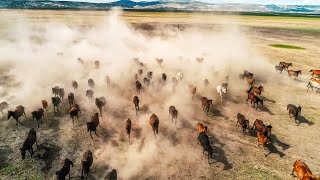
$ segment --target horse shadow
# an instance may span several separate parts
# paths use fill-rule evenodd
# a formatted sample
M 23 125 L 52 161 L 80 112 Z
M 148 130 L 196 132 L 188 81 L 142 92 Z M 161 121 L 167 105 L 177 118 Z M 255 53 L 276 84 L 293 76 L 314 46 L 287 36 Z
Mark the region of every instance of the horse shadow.
M 271 133 L 270 138 L 271 143 L 275 144 L 281 147 L 283 149 L 281 150 L 286 150 L 290 148 L 290 145 L 280 141 L 277 137 L 276 135 L 272 134 Z
M 218 117 L 216 116 L 221 117 L 225 117 L 227 116 L 223 115 L 221 111 L 211 106 L 209 109 L 209 111 L 207 115 L 209 117 Z
M 261 99 L 266 102 L 276 103 L 276 101 L 263 96 L 260 96 L 260 100 Z
M 213 153 L 212 158 L 217 161 L 216 162 L 220 162 L 224 164 L 224 166 L 223 170 L 227 170 L 232 169 L 232 165 L 229 162 L 226 156 L 225 151 L 220 147 L 222 147 L 226 144 L 221 143 L 216 137 L 211 134 L 209 136 L 210 142 L 215 142 L 213 143 L 212 144 Z M 212 164 L 215 163 L 210 161 L 209 164 Z M 220 146 L 215 146 L 217 144 Z
M 271 111 L 270 110 L 268 107 L 264 106 L 258 106 L 258 109 L 262 110 L 261 111 L 269 113 L 271 115 L 276 115 Z
M 314 125 L 314 122 L 310 121 L 303 116 L 301 115 L 299 115 L 297 119 L 300 123 L 305 123 L 309 125 L 309 126 Z
M 281 158 L 285 156 L 286 154 L 278 150 L 273 144 L 274 143 L 270 143 L 266 145 L 267 150 L 268 148 L 269 153 L 264 156 L 266 157 L 271 154 L 273 153 L 278 154 L 279 154 L 279 155 Z

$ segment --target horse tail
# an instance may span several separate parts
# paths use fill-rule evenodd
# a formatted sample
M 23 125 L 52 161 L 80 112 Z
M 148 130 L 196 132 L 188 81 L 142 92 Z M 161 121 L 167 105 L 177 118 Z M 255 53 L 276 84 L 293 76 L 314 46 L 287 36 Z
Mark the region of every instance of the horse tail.
M 252 91 L 253 87 L 252 85 L 247 92 L 248 95 L 251 91 Z

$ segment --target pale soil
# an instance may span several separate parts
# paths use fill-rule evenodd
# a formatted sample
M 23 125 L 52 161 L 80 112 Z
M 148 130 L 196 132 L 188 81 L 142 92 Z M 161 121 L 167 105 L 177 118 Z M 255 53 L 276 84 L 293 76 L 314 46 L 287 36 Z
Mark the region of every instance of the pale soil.
M 310 33 L 303 31 L 291 31 L 280 27 L 303 27 L 307 28 L 320 27 L 320 20 L 302 21 L 298 19 L 291 18 L 248 17 L 226 16 L 228 20 L 240 19 L 240 23 L 252 42 L 252 50 L 257 51 L 264 56 L 266 60 L 275 65 L 280 61 L 293 62 L 293 69 L 301 69 L 303 75 L 298 82 L 294 82 L 287 77 L 286 72 L 282 75 L 272 74 L 272 79 L 265 77 L 260 77 L 265 88 L 263 94 L 266 108 L 257 111 L 245 103 L 247 85 L 230 84 L 230 97 L 222 106 L 218 102 L 218 97 L 215 92 L 215 86 L 211 85 L 214 91 L 210 95 L 214 97 L 215 109 L 213 117 L 207 117 L 203 114 L 199 101 L 190 102 L 186 101 L 187 105 L 180 109 L 180 116 L 177 130 L 167 120 L 167 104 L 156 103 L 154 106 L 163 110 L 157 114 L 160 118 L 160 138 L 168 138 L 173 147 L 183 149 L 184 154 L 190 152 L 189 158 L 177 157 L 175 163 L 163 168 L 160 163 L 153 166 L 165 169 L 162 173 L 156 172 L 152 175 L 146 175 L 143 171 L 132 179 L 276 179 L 295 179 L 291 177 L 292 164 L 297 159 L 305 160 L 314 174 L 320 176 L 320 162 L 319 139 L 320 115 L 318 104 L 320 96 L 314 92 L 307 92 L 306 87 L 309 77 L 309 69 L 319 69 L 320 45 L 319 34 Z M 52 168 L 40 172 L 45 163 L 37 158 L 31 159 L 27 156 L 26 160 L 22 161 L 19 149 L 30 127 L 35 127 L 35 122 L 28 120 L 16 130 L 14 120 L 1 119 L 2 123 L 0 130 L 0 167 L 1 179 L 20 179 L 24 177 L 31 179 L 52 178 L 54 173 L 60 166 L 61 160 L 68 154 L 76 163 L 76 167 L 72 169 L 72 177 L 79 178 L 79 159 L 85 148 L 96 149 L 103 143 L 107 143 L 120 147 L 119 152 L 126 152 L 129 147 L 122 130 L 114 127 L 116 123 L 111 120 L 115 118 L 125 119 L 134 115 L 131 99 L 134 93 L 132 89 L 124 92 L 116 87 L 109 91 L 113 94 L 109 103 L 119 103 L 123 110 L 121 112 L 109 105 L 106 114 L 107 118 L 102 120 L 102 129 L 97 128 L 101 138 L 97 138 L 93 133 L 94 140 L 90 139 L 89 135 L 85 130 L 85 122 L 95 107 L 94 103 L 88 106 L 92 109 L 85 109 L 80 121 L 76 123 L 76 128 L 70 128 L 71 122 L 65 114 L 54 118 L 51 109 L 46 117 L 44 125 L 40 128 L 39 139 L 40 143 L 47 139 L 50 143 L 55 144 L 59 150 L 53 155 Z M 250 119 L 250 125 L 258 118 L 273 126 L 272 144 L 268 147 L 273 152 L 268 157 L 264 157 L 264 152 L 258 147 L 256 138 L 250 135 L 243 136 L 241 130 L 236 124 L 236 116 L 239 111 Z M 145 23 L 157 26 L 169 24 L 183 23 L 187 28 L 189 23 L 212 28 L 216 25 L 215 21 L 211 21 L 204 15 L 193 15 L 197 18 L 189 19 L 187 15 L 164 15 L 160 17 L 136 17 L 147 16 L 140 13 L 125 13 L 123 17 L 139 29 L 139 23 Z M 78 20 L 75 15 L 67 16 L 74 12 L 54 11 L 18 11 L 31 23 L 39 20 L 45 23 L 49 17 L 54 21 L 85 25 L 102 18 L 107 12 L 77 12 L 77 15 L 89 17 L 85 20 Z M 208 124 L 210 138 L 214 149 L 216 162 L 210 165 L 202 154 L 201 147 L 196 144 L 196 133 L 195 126 L 198 121 Z M 144 107 L 137 121 L 147 120 L 151 113 L 149 109 L 156 96 L 143 92 L 140 98 Z M 301 126 L 296 126 L 293 119 L 289 119 L 286 107 L 289 103 L 302 105 Z M 139 143 L 144 130 L 150 128 L 148 123 L 139 123 L 134 124 L 133 143 Z M 101 179 L 109 167 L 93 165 L 90 179 Z M 274 43 L 297 45 L 306 48 L 306 50 L 277 49 L 268 45 Z M 0 14 L 10 17 L 15 11 L 0 10 Z M 183 117 L 183 111 L 190 111 L 194 112 L 192 117 Z M 128 102 L 117 102 L 117 97 L 128 97 Z M 165 147 L 160 147 L 164 158 L 169 155 Z M 9 173 L 5 166 L 14 167 Z M 62 109 L 63 114 L 68 108 L 66 104 Z M 234 74 L 233 83 L 237 78 L 238 74 Z M 278 31 L 269 27 L 277 26 Z M 242 92 L 232 89 L 238 89 L 239 85 Z M 253 69 L 253 74 L 260 74 Z M 204 93 L 202 88 L 198 94 Z M 216 20 L 221 17 L 214 16 Z

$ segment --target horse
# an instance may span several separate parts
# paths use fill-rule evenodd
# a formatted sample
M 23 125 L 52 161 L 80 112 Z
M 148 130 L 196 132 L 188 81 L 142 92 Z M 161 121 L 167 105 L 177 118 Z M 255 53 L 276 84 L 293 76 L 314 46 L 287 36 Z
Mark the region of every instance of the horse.
M 87 90 L 86 93 L 86 97 L 88 97 L 89 102 L 91 102 L 93 98 L 94 94 L 94 91 L 90 89 L 91 90 Z
M 45 109 L 47 112 L 48 106 L 48 102 L 45 100 L 41 100 L 43 109 Z
M 94 80 L 90 78 L 88 81 L 88 85 L 92 90 L 94 88 L 95 84 Z
M 87 151 L 82 155 L 81 160 L 81 177 L 82 179 L 84 175 L 86 175 L 86 179 L 88 179 L 89 169 L 93 163 L 93 155 L 91 151 L 89 150 Z
M 105 111 L 106 100 L 104 96 L 100 97 L 95 99 L 95 103 L 98 108 L 100 112 L 101 118 L 102 116 L 102 107 L 103 107 Z
M 76 90 L 78 88 L 78 84 L 77 81 L 73 80 L 72 83 L 72 87 Z
M 29 151 L 31 156 L 31 159 L 34 153 L 33 148 L 33 146 L 35 143 L 38 148 L 37 141 L 37 137 L 36 132 L 32 127 L 29 132 L 27 137 L 23 144 L 23 145 L 20 149 L 22 157 L 22 159 L 26 159 L 25 158 L 26 151 Z
M 263 100 L 261 99 L 253 93 L 248 92 L 248 97 L 246 101 L 247 103 L 250 98 L 251 104 L 252 107 L 254 107 L 256 103 L 256 109 L 258 109 L 258 105 L 260 104 L 263 108 Z M 253 103 L 253 106 L 252 105 Z
M 281 74 L 282 72 L 285 68 L 284 66 L 276 65 L 275 68 L 275 70 L 280 72 Z
M 249 127 L 249 120 L 245 118 L 245 116 L 240 113 L 238 113 L 237 116 L 237 124 L 241 127 L 243 131 L 243 135 L 247 134 L 246 133 L 246 131 Z
M 99 61 L 94 61 L 95 69 L 99 69 L 99 65 L 100 65 Z
M 284 68 L 288 70 L 288 69 L 290 66 L 293 67 L 292 63 L 287 63 L 282 61 L 282 62 L 279 63 L 279 66 L 283 66 Z
M 138 74 L 141 76 L 143 73 L 143 69 L 138 69 Z
M 247 91 L 252 92 L 253 92 L 257 95 L 261 95 L 261 93 L 263 90 L 263 86 L 260 85 L 259 87 L 255 86 L 251 86 L 249 90 Z
M 192 102 L 194 100 L 194 96 L 195 96 L 197 90 L 196 86 L 190 85 L 189 86 L 190 92 L 192 96 Z
M 38 123 L 38 127 L 39 129 L 40 123 L 42 124 L 43 123 L 44 115 L 44 110 L 42 108 L 38 108 L 40 109 L 36 110 L 31 113 L 32 115 L 33 120 L 36 119 Z
M 207 117 L 209 112 L 211 106 L 213 106 L 213 101 L 211 98 L 210 100 L 205 97 L 202 98 L 202 103 L 203 111 L 206 112 Z
M 52 103 L 54 107 L 54 112 L 58 112 L 59 104 L 61 103 L 61 99 L 58 97 L 52 97 L 51 100 L 52 98 Z
M 219 93 L 221 103 L 223 103 L 223 97 L 226 96 L 227 92 L 227 88 L 220 85 L 219 84 L 216 88 L 218 95 Z
M 131 130 L 131 126 L 132 126 L 130 118 L 128 118 L 128 120 L 126 122 L 126 131 L 128 136 L 129 142 L 130 144 L 130 138 Z
M 138 81 L 136 81 L 135 84 L 137 93 L 141 94 L 140 93 L 140 91 L 142 87 L 141 83 Z
M 74 119 L 75 117 L 78 121 L 78 116 L 79 112 L 81 112 L 80 108 L 78 104 L 73 104 L 69 111 L 70 118 L 72 119 L 73 123 L 73 128 L 74 126 Z
M 99 121 L 99 114 L 97 113 L 95 113 L 91 118 L 90 122 L 87 122 L 87 131 L 90 132 L 90 136 L 93 140 L 93 138 L 91 134 L 91 133 L 93 130 L 98 137 L 99 137 L 97 133 L 96 134 L 96 129 L 99 125 L 101 128 Z
M 172 119 L 171 123 L 172 122 L 173 124 L 173 119 L 175 119 L 175 126 L 176 124 L 178 115 L 178 111 L 174 106 L 170 106 L 169 109 L 169 115 L 171 115 Z
M 150 117 L 149 122 L 151 126 L 154 133 L 154 137 L 156 138 L 156 134 L 158 134 L 159 122 L 159 121 L 158 117 L 154 114 L 153 113 Z
M 14 111 L 10 110 L 8 110 L 8 114 L 7 119 L 9 120 L 11 116 L 16 120 L 16 125 L 20 124 L 19 119 L 18 121 L 19 116 L 20 118 L 23 114 L 26 120 L 27 118 L 25 112 L 25 107 L 24 107 L 21 105 L 19 105 L 19 107 L 18 105 Z
M 146 77 L 144 77 L 143 81 L 145 86 L 148 87 L 150 86 L 150 79 Z
M 207 133 L 208 129 L 207 131 L 207 126 L 204 126 L 202 123 L 198 123 L 197 125 L 197 129 L 199 134 L 202 132 Z
M 137 116 L 137 111 L 139 111 L 139 100 L 138 96 L 134 96 L 133 101 L 135 108 L 136 114 Z
M 202 58 L 196 58 L 196 60 L 198 63 L 202 63 L 204 60 L 203 56 Z
M 200 143 L 203 148 L 203 154 L 204 154 L 206 150 L 208 153 L 208 164 L 211 157 L 212 160 L 213 156 L 213 150 L 211 146 L 209 138 L 206 133 L 202 132 L 200 134 L 199 132 L 198 138 L 197 138 Z
M 69 174 L 69 179 L 71 179 L 70 174 L 70 166 L 74 166 L 74 164 L 70 159 L 66 158 L 64 161 L 63 166 L 60 170 L 55 172 L 56 176 L 57 174 L 57 179 L 60 180 L 64 180 L 67 175 Z
M 287 108 L 289 115 L 290 118 L 294 117 L 294 119 L 297 125 L 297 127 L 300 123 L 297 119 L 298 116 L 301 112 L 301 108 L 302 110 L 301 106 L 296 106 L 292 104 L 288 104 L 287 107 Z
M 54 94 L 54 96 L 59 96 L 59 88 L 60 90 L 59 86 L 56 86 L 52 88 L 52 94 Z
M 107 87 L 110 87 L 110 83 L 111 85 L 110 81 L 110 77 L 107 75 L 105 79 L 105 80 Z
M 312 78 L 314 75 L 320 76 L 320 70 L 310 70 Z
M 59 88 L 59 96 L 61 99 L 62 101 L 64 98 L 65 93 L 64 88 Z
M 271 134 L 272 126 L 270 125 L 265 125 L 262 120 L 256 119 L 251 129 L 252 129 L 252 131 L 260 132 L 261 133 L 265 136 L 269 138 L 269 137 Z
M 106 174 L 105 178 L 103 179 L 106 180 L 117 180 L 117 172 L 114 168 L 113 170 Z
M 71 108 L 71 107 L 74 103 L 74 94 L 72 92 L 68 94 L 68 100 L 70 108 Z
M 308 166 L 304 162 L 300 160 L 296 160 L 293 165 L 293 169 L 291 175 L 294 176 L 294 172 L 296 173 L 297 177 L 301 180 L 319 180 L 320 178 L 316 178 L 312 173 Z
M 6 101 L 4 101 L 0 103 L 0 110 L 3 115 L 4 115 L 3 111 L 4 109 L 8 109 L 9 105 Z
M 158 58 L 157 57 L 156 62 L 159 64 L 160 68 L 163 62 L 163 59 L 161 58 L 162 59 Z
M 308 81 L 307 89 L 308 87 L 307 91 L 308 91 L 310 87 L 312 90 L 312 92 L 314 88 L 318 90 L 316 92 L 317 94 L 320 89 L 320 79 L 315 78 L 311 78 L 309 82 Z
M 247 78 L 247 81 L 250 87 L 254 85 L 255 83 L 255 79 L 253 78 Z
M 164 85 L 166 83 L 167 75 L 164 73 L 162 73 L 162 77 L 163 83 Z
M 184 75 L 182 72 L 178 72 L 177 75 L 177 79 L 181 81 L 183 79 Z
M 294 76 L 294 81 L 298 79 L 299 74 L 302 75 L 302 74 L 301 70 L 296 71 L 292 70 L 288 70 L 288 73 L 289 77 Z

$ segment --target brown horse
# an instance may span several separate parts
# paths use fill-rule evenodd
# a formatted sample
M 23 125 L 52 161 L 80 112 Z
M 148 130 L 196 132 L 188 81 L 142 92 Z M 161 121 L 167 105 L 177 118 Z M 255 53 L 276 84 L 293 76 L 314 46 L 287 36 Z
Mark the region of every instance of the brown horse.
M 317 178 L 313 175 L 312 174 L 311 170 L 309 168 L 305 163 L 300 160 L 296 160 L 294 164 L 293 165 L 293 169 L 291 175 L 294 176 L 294 172 L 296 173 L 297 177 L 301 180 L 319 180 L 320 178 Z
M 169 115 L 171 115 L 172 119 L 171 123 L 172 122 L 173 124 L 173 119 L 175 119 L 175 125 L 176 125 L 178 113 L 178 111 L 174 106 L 170 106 L 169 109 Z
M 45 100 L 41 100 L 43 109 L 45 109 L 47 112 L 48 106 L 48 102 Z
M 128 118 L 128 120 L 126 122 L 126 131 L 128 136 L 129 142 L 130 144 L 130 140 L 131 128 L 132 124 L 130 118 Z
M 142 87 L 141 83 L 138 81 L 136 81 L 135 84 L 137 93 L 141 94 L 140 93 L 140 91 Z
M 151 126 L 154 133 L 154 137 L 156 138 L 156 134 L 158 134 L 159 121 L 158 117 L 154 114 L 153 113 L 150 117 L 150 118 L 149 122 Z
M 203 98 L 201 99 L 203 111 L 207 113 L 206 114 L 207 116 L 210 108 L 210 106 L 213 106 L 213 101 L 211 98 L 210 100 L 205 97 L 201 97 Z
M 137 116 L 137 112 L 139 111 L 139 100 L 138 96 L 134 96 L 133 101 L 135 108 L 136 114 Z
M 163 84 L 167 83 L 166 82 L 167 76 L 164 72 L 162 75 Z
M 10 119 L 11 115 L 16 121 L 16 125 L 18 125 L 18 123 L 20 123 L 18 119 L 20 117 L 23 115 L 24 115 L 25 119 L 27 119 L 26 116 L 25 111 L 24 109 L 26 108 L 21 105 L 19 105 L 19 107 L 18 105 L 14 111 L 8 110 L 8 115 L 7 119 Z
M 96 134 L 96 129 L 99 125 L 101 128 L 99 121 L 99 114 L 97 113 L 95 113 L 93 117 L 92 115 L 90 122 L 87 122 L 87 131 L 90 132 L 90 136 L 93 140 L 93 138 L 91 134 L 91 133 L 93 130 L 98 137 L 99 137 L 97 133 Z
M 163 61 L 162 57 L 161 59 L 159 58 L 156 59 L 156 60 L 160 67 L 162 65 Z
M 98 108 L 100 112 L 101 118 L 102 116 L 102 107 L 103 107 L 105 111 L 106 100 L 104 96 L 100 97 L 95 99 L 95 103 Z
M 312 78 L 314 75 L 320 76 L 320 70 L 310 70 Z
M 89 102 L 91 102 L 93 98 L 94 94 L 94 91 L 90 89 L 91 90 L 87 90 L 86 93 L 86 97 L 88 97 Z
M 259 87 L 255 86 L 253 86 L 247 91 L 253 92 L 257 95 L 261 95 L 261 93 L 263 90 L 263 86 L 260 85 Z
M 143 69 L 138 69 L 138 74 L 141 75 L 143 74 Z
M 249 127 L 249 120 L 245 118 L 245 116 L 240 113 L 238 113 L 237 116 L 237 123 L 241 128 L 242 126 L 243 134 L 244 136 L 246 133 L 246 131 Z
M 42 108 L 38 108 L 40 109 L 34 111 L 31 113 L 32 115 L 33 120 L 37 120 L 38 124 L 38 129 L 40 126 L 40 122 L 41 124 L 43 123 L 44 115 L 44 110 Z
M 290 66 L 293 67 L 292 63 L 287 63 L 282 61 L 282 62 L 279 63 L 279 65 L 284 67 L 284 68 L 288 70 L 288 69 Z
M 74 99 L 74 94 L 72 92 L 68 94 L 68 100 L 70 108 L 71 108 L 71 107 L 74 103 L 75 97 Z
M 262 144 L 263 148 L 264 150 L 265 148 L 265 146 L 270 143 L 270 140 L 265 136 L 261 133 L 259 132 L 257 132 L 258 145 L 259 147 L 260 143 Z
M 73 104 L 69 111 L 70 119 L 71 117 L 73 124 L 73 128 L 74 126 L 74 119 L 75 117 L 78 121 L 78 116 L 80 111 L 81 112 L 80 108 L 78 104 Z
M 95 83 L 93 79 L 89 79 L 88 81 L 88 85 L 92 90 L 94 88 L 95 84 Z
M 93 155 L 91 151 L 89 150 L 87 151 L 82 155 L 81 160 L 81 177 L 82 179 L 84 175 L 86 175 L 86 179 L 88 179 L 89 169 L 93 163 Z
M 263 108 L 263 100 L 261 99 L 253 93 L 248 93 L 248 97 L 246 101 L 247 103 L 250 98 L 251 104 L 252 105 L 250 106 L 255 107 L 256 104 L 256 109 L 258 109 L 258 107 L 259 103 Z
M 302 74 L 301 70 L 296 71 L 292 70 L 288 70 L 288 73 L 289 77 L 294 76 L 294 81 L 298 79 L 299 74 L 302 75 Z
M 192 102 L 194 100 L 194 96 L 195 96 L 197 90 L 196 86 L 190 85 L 189 86 L 190 92 L 192 95 Z
M 205 132 L 203 133 L 207 133 L 207 126 L 205 126 L 201 123 L 198 123 L 197 126 L 198 133 Z
M 252 131 L 260 132 L 261 133 L 265 136 L 269 138 L 269 137 L 271 134 L 272 126 L 270 125 L 264 125 L 263 121 L 262 121 L 258 119 L 257 118 L 252 127 Z
M 61 103 L 61 99 L 58 97 L 53 97 L 51 98 L 52 102 L 52 103 L 54 107 L 54 112 L 58 112 L 60 103 Z
M 105 80 L 107 87 L 110 87 L 111 83 L 110 78 L 107 74 L 106 78 L 105 76 Z
M 95 61 L 94 63 L 95 67 L 95 69 L 99 69 L 100 64 L 99 61 Z
M 72 86 L 75 90 L 76 89 L 78 88 L 78 84 L 77 81 L 73 80 L 72 82 Z

